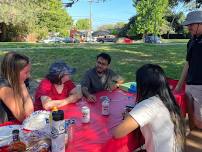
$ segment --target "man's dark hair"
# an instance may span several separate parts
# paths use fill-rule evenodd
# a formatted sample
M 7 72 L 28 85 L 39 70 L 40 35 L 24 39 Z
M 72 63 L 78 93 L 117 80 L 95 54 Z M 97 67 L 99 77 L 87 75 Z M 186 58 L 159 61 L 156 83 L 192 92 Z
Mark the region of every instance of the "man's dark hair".
M 109 54 L 105 53 L 99 53 L 101 54 L 97 55 L 97 59 L 100 57 L 108 61 L 108 64 L 112 63 L 111 62 L 111 58 Z

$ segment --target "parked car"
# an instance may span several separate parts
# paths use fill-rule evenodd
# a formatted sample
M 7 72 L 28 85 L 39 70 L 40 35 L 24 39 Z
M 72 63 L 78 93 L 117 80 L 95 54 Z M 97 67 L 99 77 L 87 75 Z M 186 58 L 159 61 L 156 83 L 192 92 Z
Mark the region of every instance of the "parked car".
M 63 39 L 63 42 L 66 43 L 79 43 L 81 42 L 77 39 L 71 37 L 67 37 Z
M 47 39 L 45 39 L 41 42 L 48 43 L 59 43 L 63 41 L 63 38 L 59 37 L 50 37 Z
M 147 43 L 161 43 L 160 39 L 161 38 L 155 35 L 151 35 L 149 36 L 145 36 L 144 38 L 144 42 Z
M 103 42 L 101 43 L 108 42 L 115 42 L 117 40 L 113 37 L 97 37 L 97 42 Z

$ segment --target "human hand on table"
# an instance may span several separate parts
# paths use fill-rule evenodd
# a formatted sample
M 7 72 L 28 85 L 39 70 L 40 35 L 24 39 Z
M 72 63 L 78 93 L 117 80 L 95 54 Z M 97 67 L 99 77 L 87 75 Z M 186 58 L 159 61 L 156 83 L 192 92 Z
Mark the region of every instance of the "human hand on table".
M 129 112 L 126 111 L 122 113 L 123 121 L 129 114 Z
M 90 93 L 87 97 L 88 101 L 91 102 L 96 102 L 96 96 L 95 96 L 91 94 Z
M 115 88 L 116 90 L 118 86 L 115 84 L 111 86 L 106 89 L 106 90 L 111 91 L 115 90 Z

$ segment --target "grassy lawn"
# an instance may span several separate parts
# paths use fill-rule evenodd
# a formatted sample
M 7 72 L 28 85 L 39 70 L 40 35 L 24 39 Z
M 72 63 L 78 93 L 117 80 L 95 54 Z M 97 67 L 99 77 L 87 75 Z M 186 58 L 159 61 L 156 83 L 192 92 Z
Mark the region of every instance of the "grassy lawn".
M 187 43 L 188 41 L 188 39 L 162 39 L 161 41 L 164 43 Z
M 63 60 L 67 63 L 77 68 L 77 73 L 73 77 L 74 81 L 79 82 L 82 76 L 87 69 L 94 66 L 96 59 L 96 55 L 101 52 L 105 52 L 110 54 L 112 58 L 111 68 L 118 73 L 124 77 L 126 81 L 135 81 L 135 72 L 137 68 L 144 64 L 149 63 L 153 63 L 158 64 L 163 67 L 166 72 L 167 76 L 174 78 L 179 78 L 185 59 L 186 51 L 186 40 L 184 43 L 174 44 L 176 43 L 160 44 L 144 44 L 142 43 L 129 45 L 121 44 L 64 44 L 57 44 L 23 43 L 0 43 L 0 60 L 4 56 L 5 52 L 10 51 L 17 51 L 21 53 L 25 54 L 31 58 L 32 64 L 32 77 L 35 79 L 40 79 L 47 73 L 49 65 L 56 60 Z

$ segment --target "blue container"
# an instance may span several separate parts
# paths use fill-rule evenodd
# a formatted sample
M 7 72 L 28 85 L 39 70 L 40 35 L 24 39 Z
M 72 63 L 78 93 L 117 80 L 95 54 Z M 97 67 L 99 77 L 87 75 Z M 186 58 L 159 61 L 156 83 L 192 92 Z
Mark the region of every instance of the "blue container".
M 128 90 L 129 93 L 136 93 L 137 89 L 136 91 L 136 85 L 135 84 L 131 84 Z

